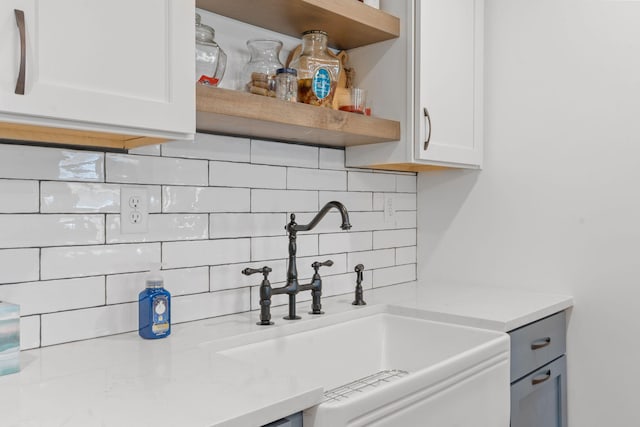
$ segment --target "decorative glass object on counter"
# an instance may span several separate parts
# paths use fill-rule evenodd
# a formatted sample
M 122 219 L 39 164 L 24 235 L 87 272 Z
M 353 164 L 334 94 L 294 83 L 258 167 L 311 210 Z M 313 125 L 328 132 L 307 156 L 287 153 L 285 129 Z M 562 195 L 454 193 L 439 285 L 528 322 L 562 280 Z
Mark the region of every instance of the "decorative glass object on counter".
M 196 81 L 201 84 L 213 86 L 218 86 L 225 72 L 227 57 L 224 52 L 214 40 L 215 32 L 212 27 L 202 24 L 200 15 L 196 13 L 196 50 L 195 54 L 196 60 Z
M 297 80 L 297 71 L 292 68 L 281 68 L 277 70 L 276 81 L 276 98 L 292 102 L 297 102 L 297 93 L 298 89 Z
M 301 53 L 291 61 L 290 67 L 298 70 L 298 102 L 327 107 L 331 108 L 336 88 L 340 70 L 340 60 L 330 55 L 327 50 L 327 33 L 320 30 L 312 30 L 303 32 Z
M 256 39 L 246 41 L 250 54 L 250 59 L 243 69 L 242 76 L 246 91 L 260 95 L 274 97 L 276 96 L 276 83 L 275 79 L 277 70 L 283 68 L 283 64 L 279 61 L 279 55 L 282 48 L 282 42 L 277 40 Z

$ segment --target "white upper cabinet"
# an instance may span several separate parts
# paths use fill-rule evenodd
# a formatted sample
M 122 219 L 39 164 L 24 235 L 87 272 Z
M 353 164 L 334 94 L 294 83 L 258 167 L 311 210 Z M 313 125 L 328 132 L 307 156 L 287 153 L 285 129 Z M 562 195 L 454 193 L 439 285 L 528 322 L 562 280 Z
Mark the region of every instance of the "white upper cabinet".
M 351 58 L 358 73 L 365 73 L 360 84 L 371 86 L 372 81 L 387 82 L 377 85 L 372 94 L 374 115 L 381 111 L 388 116 L 402 122 L 402 137 L 401 141 L 347 148 L 347 166 L 416 171 L 427 170 L 434 166 L 465 168 L 478 168 L 482 166 L 483 128 L 483 58 L 484 0 L 421 0 L 402 2 L 382 1 L 382 7 L 401 17 L 401 38 L 385 46 L 375 46 L 351 51 Z M 374 64 L 367 60 L 373 49 L 380 49 L 385 52 L 382 60 Z M 361 70 L 369 65 L 371 70 Z
M 46 1 L 38 0 L 3 0 L 0 10 L 0 137 L 11 137 L 16 125 L 29 125 L 18 129 L 27 133 L 32 125 L 36 136 L 40 126 L 165 139 L 189 139 L 195 132 L 194 46 L 194 19 L 195 5 L 193 0 L 113 0 L 107 1 L 65 0 Z M 21 60 L 25 61 L 24 94 L 16 93 L 16 84 L 20 77 Z M 21 48 L 22 38 L 15 9 L 24 15 L 24 53 Z

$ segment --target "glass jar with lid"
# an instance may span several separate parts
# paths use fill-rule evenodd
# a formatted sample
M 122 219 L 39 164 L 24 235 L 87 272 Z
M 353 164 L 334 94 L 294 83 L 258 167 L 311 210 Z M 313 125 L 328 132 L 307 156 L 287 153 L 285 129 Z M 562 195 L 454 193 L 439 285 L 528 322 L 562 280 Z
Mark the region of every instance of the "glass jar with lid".
M 302 48 L 299 55 L 292 60 L 290 67 L 296 69 L 298 73 L 298 102 L 331 108 L 340 72 L 340 61 L 329 53 L 327 49 L 327 33 L 320 30 L 312 30 L 303 32 L 302 43 Z
M 260 95 L 275 97 L 276 83 L 275 79 L 277 70 L 284 67 L 278 58 L 283 45 L 281 41 L 277 40 L 259 39 L 253 39 L 246 42 L 250 55 L 250 61 L 243 67 L 242 80 L 245 90 L 252 93 Z
M 212 27 L 202 24 L 200 15 L 196 13 L 196 29 L 195 33 L 196 45 L 195 53 L 196 63 L 196 81 L 201 84 L 213 86 L 218 86 L 225 72 L 227 57 L 225 53 L 214 40 L 215 32 Z

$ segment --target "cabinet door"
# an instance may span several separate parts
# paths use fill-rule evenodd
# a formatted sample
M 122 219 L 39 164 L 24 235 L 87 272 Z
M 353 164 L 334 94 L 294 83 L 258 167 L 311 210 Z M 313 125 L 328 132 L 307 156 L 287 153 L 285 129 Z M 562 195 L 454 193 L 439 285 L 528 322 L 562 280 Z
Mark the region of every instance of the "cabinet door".
M 482 155 L 482 140 L 483 34 L 484 0 L 423 0 L 416 2 L 416 72 L 418 104 L 415 114 L 416 134 L 416 159 L 470 167 L 481 167 Z
M 528 376 L 512 384 L 511 389 L 511 427 L 567 427 L 566 388 L 566 357 L 563 356 L 553 362 L 538 369 Z
M 64 0 L 49 1 L 31 0 L 3 0 L 0 10 L 0 121 L 94 130 L 132 129 L 139 134 L 185 138 L 195 132 L 194 52 L 194 0 L 112 0 L 108 1 Z M 20 55 L 20 39 L 13 9 L 24 11 L 26 35 L 26 82 L 24 95 L 14 94 Z

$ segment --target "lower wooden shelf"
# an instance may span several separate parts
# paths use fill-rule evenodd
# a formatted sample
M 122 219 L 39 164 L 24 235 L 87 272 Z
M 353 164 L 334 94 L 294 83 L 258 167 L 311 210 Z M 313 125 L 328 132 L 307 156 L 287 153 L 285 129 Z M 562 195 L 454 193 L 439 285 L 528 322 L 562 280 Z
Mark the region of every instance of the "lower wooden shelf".
M 298 103 L 289 102 L 239 91 L 196 85 L 196 126 L 198 131 L 221 134 L 336 147 L 344 147 L 400 140 L 400 122 Z

